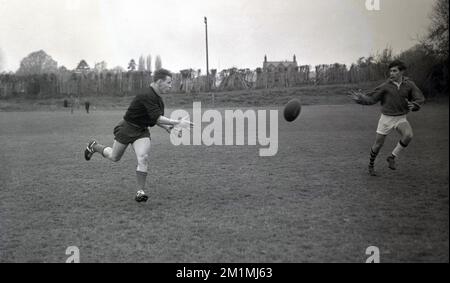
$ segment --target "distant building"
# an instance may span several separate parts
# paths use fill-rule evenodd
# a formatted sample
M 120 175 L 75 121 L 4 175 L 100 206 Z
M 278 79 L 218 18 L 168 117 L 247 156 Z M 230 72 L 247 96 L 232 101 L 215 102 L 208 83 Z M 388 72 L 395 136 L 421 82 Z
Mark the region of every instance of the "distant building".
M 297 72 L 298 70 L 298 65 L 295 54 L 293 57 L 293 61 L 267 61 L 267 55 L 265 55 L 264 58 L 263 68 L 263 72 Z

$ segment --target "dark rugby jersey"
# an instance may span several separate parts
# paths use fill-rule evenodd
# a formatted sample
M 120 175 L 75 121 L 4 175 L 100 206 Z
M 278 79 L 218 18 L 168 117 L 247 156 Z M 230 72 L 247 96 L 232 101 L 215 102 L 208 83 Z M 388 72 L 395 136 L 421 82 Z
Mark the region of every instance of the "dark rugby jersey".
M 395 85 L 390 79 L 367 94 L 361 97 L 361 103 L 369 105 L 381 102 L 381 112 L 386 115 L 391 116 L 398 116 L 407 114 L 409 112 L 408 101 L 413 103 L 414 107 L 413 111 L 419 110 L 425 101 L 425 99 L 420 89 L 416 86 L 414 82 L 405 76 L 399 86 Z
M 143 128 L 149 127 L 153 127 L 156 123 L 159 117 L 164 115 L 164 104 L 162 99 L 155 91 L 151 86 L 149 91 L 145 93 L 136 95 L 129 107 L 123 119 L 128 122 Z

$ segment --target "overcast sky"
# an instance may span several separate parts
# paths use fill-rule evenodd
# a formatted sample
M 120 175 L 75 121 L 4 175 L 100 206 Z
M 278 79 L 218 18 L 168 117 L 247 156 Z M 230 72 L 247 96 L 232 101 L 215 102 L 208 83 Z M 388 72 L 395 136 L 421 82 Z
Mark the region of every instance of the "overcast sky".
M 137 61 L 140 55 L 161 56 L 164 67 L 174 71 L 190 67 L 205 70 L 205 29 L 203 17 L 208 16 L 210 68 L 222 69 L 231 67 L 252 68 L 261 67 L 265 53 L 269 61 L 290 60 L 295 53 L 300 64 L 329 64 L 337 62 L 349 64 L 361 57 L 381 50 L 389 45 L 397 52 L 407 49 L 416 43 L 416 38 L 426 31 L 434 0 L 380 0 L 381 11 L 368 11 L 365 4 L 366 0 L 168 0 L 0 0 L 0 56 L 3 60 L 3 70 L 17 71 L 21 60 L 31 52 L 43 49 L 61 65 L 73 70 L 81 59 L 85 59 L 91 66 L 105 59 L 110 69 L 118 65 L 126 67 L 131 57 Z

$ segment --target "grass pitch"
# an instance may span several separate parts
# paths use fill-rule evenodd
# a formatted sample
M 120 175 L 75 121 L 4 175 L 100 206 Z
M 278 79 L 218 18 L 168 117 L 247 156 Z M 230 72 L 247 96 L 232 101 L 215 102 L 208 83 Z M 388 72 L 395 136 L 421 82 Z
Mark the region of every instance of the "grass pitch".
M 375 165 L 382 177 L 369 177 L 366 173 L 370 147 L 373 141 L 379 113 L 379 107 L 348 105 L 304 106 L 300 117 L 293 123 L 284 122 L 279 108 L 279 151 L 275 157 L 258 157 L 258 146 L 174 146 L 170 144 L 168 135 L 160 128 L 152 130 L 152 147 L 148 189 L 150 200 L 144 204 L 137 204 L 133 198 L 136 190 L 134 153 L 130 147 L 119 164 L 104 160 L 97 155 L 89 162 L 84 161 L 83 152 L 86 143 L 92 136 L 106 144 L 112 144 L 112 128 L 123 117 L 124 111 L 95 111 L 89 115 L 80 111 L 71 116 L 70 111 L 0 113 L 0 262 L 64 262 L 68 256 L 64 252 L 69 245 L 80 248 L 81 262 L 365 262 L 367 246 L 378 246 L 382 262 L 449 262 L 449 162 L 448 105 L 427 104 L 421 112 L 409 115 L 415 134 L 414 140 L 399 158 L 397 171 L 388 170 L 385 159 L 398 141 L 397 134 L 390 135 Z

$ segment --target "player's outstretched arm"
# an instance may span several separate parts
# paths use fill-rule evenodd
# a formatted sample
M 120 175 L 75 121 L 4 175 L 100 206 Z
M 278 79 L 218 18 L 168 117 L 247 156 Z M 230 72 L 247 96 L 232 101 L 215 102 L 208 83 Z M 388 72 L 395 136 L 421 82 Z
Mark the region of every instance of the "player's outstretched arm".
M 191 128 L 195 125 L 193 123 L 188 120 L 184 119 L 175 120 L 173 119 L 168 118 L 164 116 L 159 116 L 159 117 L 156 123 L 162 125 L 177 126 L 181 128 Z
M 363 105 L 371 105 L 376 104 L 379 100 L 379 96 L 380 96 L 377 90 L 374 91 L 370 93 L 364 93 L 360 90 L 356 91 L 354 90 L 350 90 L 352 91 L 349 91 L 348 95 L 355 103 Z

